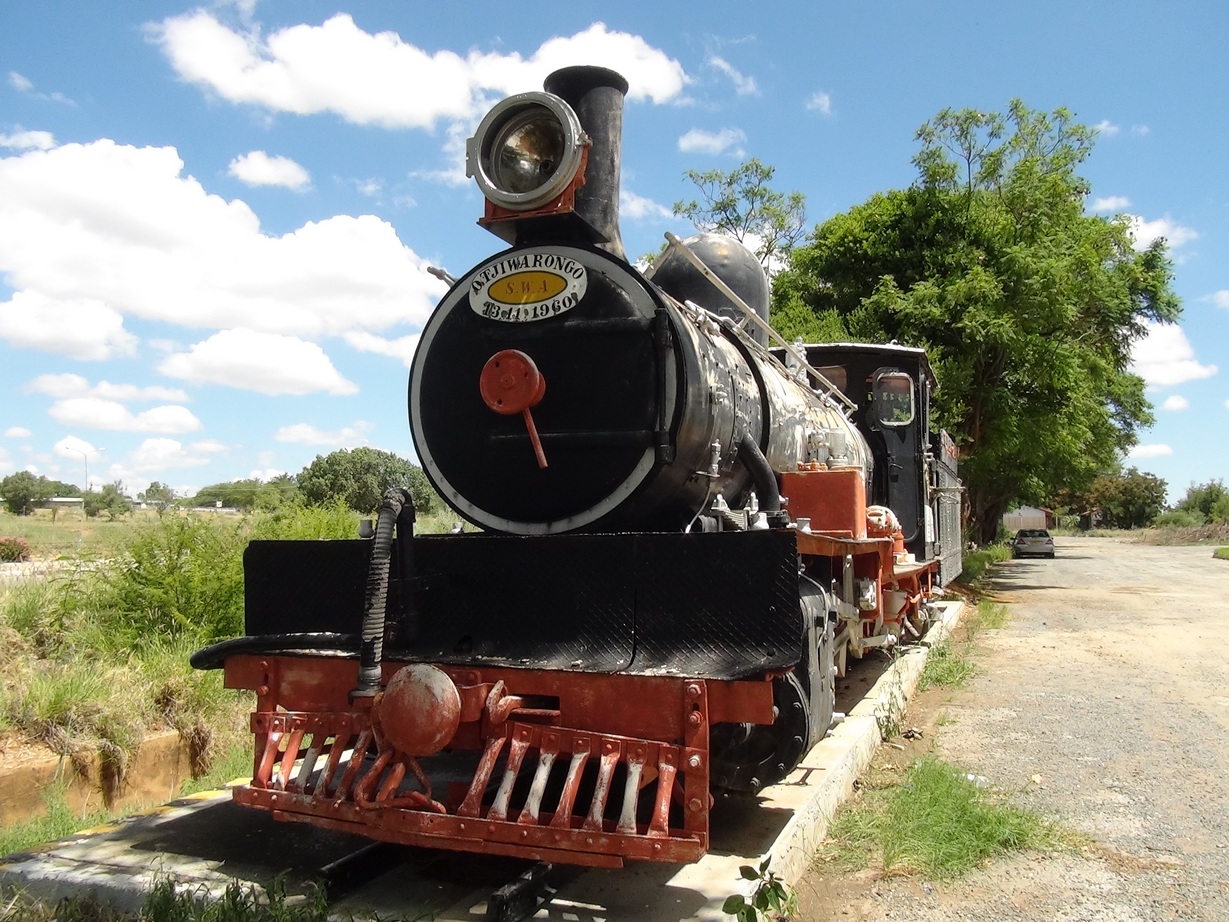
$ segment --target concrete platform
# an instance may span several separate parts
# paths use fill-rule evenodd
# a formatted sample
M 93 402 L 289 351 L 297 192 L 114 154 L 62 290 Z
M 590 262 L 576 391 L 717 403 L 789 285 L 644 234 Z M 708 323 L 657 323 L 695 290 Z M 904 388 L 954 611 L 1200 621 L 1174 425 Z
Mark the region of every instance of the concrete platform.
M 701 861 L 687 866 L 637 864 L 618 870 L 563 869 L 552 899 L 540 908 L 535 918 L 622 922 L 672 922 L 727 919 L 720 906 L 733 893 L 749 894 L 753 883 L 741 880 L 738 867 L 770 857 L 772 870 L 787 882 L 798 881 L 825 833 L 830 819 L 880 746 L 880 721 L 899 716 L 922 671 L 929 645 L 945 637 L 963 614 L 961 602 L 944 603 L 942 616 L 927 635 L 927 644 L 907 648 L 832 733 L 813 749 L 790 777 L 754 798 L 731 798 L 713 808 L 711 850 Z M 204 896 L 221 894 L 233 881 L 265 887 L 281 875 L 288 894 L 304 893 L 322 868 L 370 843 L 364 838 L 273 820 L 269 815 L 233 805 L 227 792 L 213 792 L 178 801 L 150 813 L 80 833 L 38 851 L 0 859 L 0 887 L 50 901 L 72 895 L 93 897 L 122 909 L 136 910 L 159 878 L 171 877 Z M 520 861 L 397 847 L 393 868 L 333 904 L 338 918 L 422 917 L 444 922 L 473 922 L 487 918 L 487 897 L 527 865 Z

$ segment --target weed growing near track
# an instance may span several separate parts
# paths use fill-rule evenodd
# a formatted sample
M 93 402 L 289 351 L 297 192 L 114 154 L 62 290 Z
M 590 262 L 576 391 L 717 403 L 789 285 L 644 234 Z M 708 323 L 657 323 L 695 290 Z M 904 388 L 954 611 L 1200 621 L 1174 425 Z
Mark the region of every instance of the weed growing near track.
M 148 732 L 176 729 L 187 744 L 193 775 L 205 774 L 218 754 L 230 751 L 246 734 L 250 694 L 223 689 L 220 671 L 198 672 L 188 666 L 191 652 L 214 641 L 242 633 L 243 589 L 242 554 L 250 538 L 335 538 L 356 536 L 358 515 L 340 506 L 303 508 L 251 517 L 151 514 L 123 525 L 124 542 L 108 546 L 108 558 L 64 563 L 48 562 L 43 541 L 54 550 L 71 543 L 90 522 L 31 522 L 31 546 L 41 563 L 0 585 L 0 743 L 12 737 L 43 745 L 68 758 L 84 774 L 95 759 L 103 777 L 106 798 L 119 788 L 131 758 Z M 106 529 L 113 540 L 119 531 Z
M 977 637 L 983 630 L 1000 629 L 1007 623 L 1008 613 L 1006 606 L 982 599 L 962 622 L 954 635 L 932 646 L 928 654 L 926 664 L 919 679 L 918 690 L 923 691 L 932 688 L 961 688 L 976 672 L 973 657 Z
M 0 857 L 28 850 L 47 842 L 65 838 L 82 829 L 102 824 L 112 819 L 113 814 L 98 807 L 80 814 L 69 806 L 62 786 L 47 790 L 43 795 L 48 811 L 42 816 L 27 822 L 0 827 Z M 10 917 L 0 909 L 0 918 L 7 921 Z
M 52 907 L 28 901 L 19 895 L 6 897 L 0 904 L 0 917 L 7 922 L 325 922 L 329 917 L 327 900 L 323 890 L 317 890 L 306 898 L 288 895 L 282 882 L 277 879 L 267 891 L 233 881 L 219 898 L 209 898 L 201 891 L 177 890 L 170 880 L 161 880 L 155 886 L 137 914 L 121 913 L 90 899 L 77 898 L 67 899 Z
M 1072 838 L 1054 823 L 1009 803 L 1002 795 L 981 786 L 961 769 L 931 756 L 924 756 L 910 766 L 902 784 L 897 778 L 881 787 L 872 786 L 835 818 L 829 832 L 830 843 L 824 855 L 849 867 L 879 866 L 883 874 L 918 874 L 934 880 L 948 880 L 974 869 L 991 858 L 1016 849 L 1051 850 L 1068 846 Z

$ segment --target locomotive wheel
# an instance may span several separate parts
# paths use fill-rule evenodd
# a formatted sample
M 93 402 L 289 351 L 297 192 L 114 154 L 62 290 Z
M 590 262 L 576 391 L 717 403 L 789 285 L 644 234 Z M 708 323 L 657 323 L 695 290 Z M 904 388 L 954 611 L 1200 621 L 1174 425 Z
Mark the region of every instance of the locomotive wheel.
M 811 720 L 809 697 L 795 674 L 790 673 L 773 680 L 775 721 L 772 725 L 749 724 L 714 724 L 710 733 L 712 787 L 733 792 L 754 793 L 783 779 L 798 763 L 811 746 L 810 732 Z

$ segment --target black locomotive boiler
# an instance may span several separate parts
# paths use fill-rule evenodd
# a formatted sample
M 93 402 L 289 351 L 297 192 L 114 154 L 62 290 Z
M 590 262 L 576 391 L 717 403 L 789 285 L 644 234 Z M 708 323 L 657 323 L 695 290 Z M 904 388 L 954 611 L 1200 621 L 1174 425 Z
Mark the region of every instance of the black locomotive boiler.
M 736 242 L 713 234 L 677 241 L 644 273 L 627 260 L 617 228 L 623 77 L 599 67 L 574 67 L 551 74 L 544 89 L 498 102 L 469 141 L 467 165 L 487 198 L 482 224 L 510 245 L 457 279 L 423 329 L 409 381 L 409 421 L 418 458 L 437 492 L 480 533 L 416 536 L 413 507 L 401 488 L 386 493 L 372 539 L 328 542 L 254 541 L 246 552 L 246 635 L 198 652 L 196 666 L 224 669 L 228 686 L 255 690 L 253 777 L 233 797 L 279 817 L 402 843 L 610 867 L 626 860 L 693 861 L 707 850 L 712 791 L 754 792 L 786 777 L 833 722 L 834 679 L 850 658 L 918 636 L 928 618 L 930 596 L 959 570 L 959 489 L 951 443 L 929 426 L 932 374 L 922 351 L 894 345 L 768 345 L 768 283 L 756 259 Z

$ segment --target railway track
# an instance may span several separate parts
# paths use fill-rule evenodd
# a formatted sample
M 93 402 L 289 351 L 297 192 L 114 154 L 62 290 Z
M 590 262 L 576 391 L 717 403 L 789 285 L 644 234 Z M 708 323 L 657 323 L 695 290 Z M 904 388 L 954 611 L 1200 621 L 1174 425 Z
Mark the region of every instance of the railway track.
M 910 693 L 926 657 L 926 645 L 917 645 L 891 661 L 879 655 L 856 664 L 838 684 L 838 708 L 849 714 L 787 780 L 764 790 L 757 800 L 731 796 L 713 806 L 711 852 L 694 865 L 635 864 L 619 870 L 584 869 L 513 859 L 389 845 L 333 831 L 278 821 L 269 815 L 232 804 L 226 791 L 195 795 L 105 827 L 85 831 L 36 852 L 0 858 L 0 885 L 49 901 L 86 894 L 121 909 L 137 910 L 151 886 L 168 877 L 203 897 L 220 894 L 234 882 L 266 888 L 279 876 L 292 899 L 321 887 L 340 918 L 429 918 L 444 922 L 481 919 L 508 922 L 532 916 L 544 903 L 582 919 L 645 920 L 721 919 L 720 904 L 743 885 L 737 868 L 771 855 L 773 869 L 787 881 L 799 878 L 831 815 L 879 744 L 878 722 Z M 960 603 L 948 603 L 943 619 L 931 631 L 946 631 L 960 617 Z

